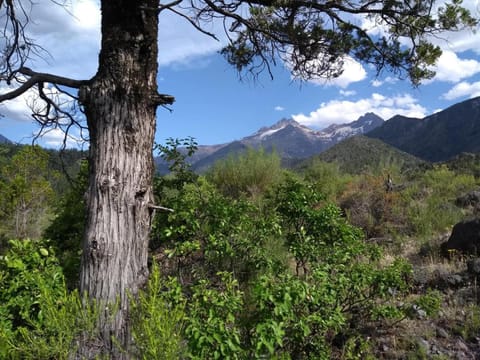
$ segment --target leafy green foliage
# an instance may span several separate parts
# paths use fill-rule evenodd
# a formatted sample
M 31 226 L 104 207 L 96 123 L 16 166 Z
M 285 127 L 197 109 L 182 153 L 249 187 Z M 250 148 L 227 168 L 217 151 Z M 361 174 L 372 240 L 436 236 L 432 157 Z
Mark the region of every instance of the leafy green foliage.
M 78 275 L 80 264 L 81 245 L 85 226 L 86 217 L 85 198 L 85 194 L 88 184 L 88 163 L 85 161 L 80 164 L 80 169 L 75 181 L 71 183 L 71 187 L 61 198 L 55 208 L 56 215 L 44 232 L 43 237 L 50 239 L 58 250 L 60 263 L 63 268 L 64 272 L 69 288 L 73 288 L 78 280 Z
M 220 285 L 215 288 L 212 287 L 208 280 L 204 279 L 194 286 L 192 298 L 188 305 L 189 311 L 185 333 L 188 342 L 191 359 L 245 359 L 244 350 L 241 345 L 241 330 L 238 323 L 239 314 L 242 309 L 243 301 L 243 295 L 238 286 L 238 282 L 232 278 L 232 274 L 227 272 L 217 273 L 220 279 L 216 282 Z
M 48 171 L 47 165 L 48 161 L 48 154 L 40 148 L 36 146 L 34 147 L 24 147 L 19 150 L 2 169 L 0 173 L 0 217 L 2 224 L 0 231 L 8 238 L 39 238 L 42 230 L 45 226 L 50 215 L 50 207 L 52 203 L 54 194 L 51 185 L 47 179 Z
M 317 192 L 324 195 L 329 201 L 335 201 L 340 194 L 344 191 L 348 182 L 352 180 L 351 176 L 345 174 L 341 172 L 337 163 L 330 163 L 322 161 L 315 157 L 303 170 L 303 174 L 306 181 L 312 184 Z
M 266 192 L 267 189 L 280 181 L 283 175 L 280 158 L 275 152 L 271 153 L 266 153 L 264 149 L 257 150 L 249 148 L 245 153 L 230 157 L 224 160 L 218 161 L 207 174 L 207 179 L 217 187 L 223 194 L 234 198 L 238 198 L 243 195 L 254 198 Z
M 157 176 L 155 186 L 157 195 L 161 194 L 161 188 L 164 187 L 177 189 L 181 189 L 184 184 L 193 182 L 197 176 L 191 169 L 191 167 L 187 160 L 190 157 L 194 154 L 197 149 L 197 143 L 193 137 L 187 137 L 189 138 L 179 139 L 168 138 L 165 145 L 159 144 L 155 145 L 154 150 L 158 151 L 160 156 L 169 164 L 170 176 L 158 177 Z
M 62 272 L 54 253 L 54 249 L 47 243 L 28 240 L 11 240 L 9 251 L 0 258 L 0 355 L 1 359 L 68 359 L 75 346 L 75 340 L 77 336 L 94 336 L 98 313 L 95 307 L 83 306 L 80 297 L 77 292 L 67 293 Z
M 209 274 L 214 274 L 220 271 L 227 271 L 235 273 L 238 278 L 246 280 L 267 263 L 271 262 L 262 247 L 269 239 L 275 231 L 275 217 L 270 217 L 267 213 L 258 216 L 261 211 L 257 206 L 245 200 L 233 200 L 220 194 L 215 188 L 204 179 L 200 178 L 197 183 L 185 185 L 182 191 L 174 198 L 170 198 L 169 205 L 174 209 L 173 213 L 158 215 L 154 228 L 152 241 L 158 244 L 163 244 L 162 249 L 171 265 L 164 265 L 187 282 L 193 276 L 200 278 L 204 277 L 209 278 Z
M 131 297 L 131 332 L 133 340 L 133 354 L 134 358 L 147 360 L 152 359 L 157 359 L 174 360 L 182 358 L 185 350 L 182 341 L 183 330 L 186 322 L 185 317 L 185 300 L 181 293 L 181 289 L 178 283 L 175 279 L 166 279 L 162 278 L 158 267 L 154 264 L 147 286 L 145 291 L 140 291 L 137 297 Z
M 402 194 L 407 203 L 406 207 L 407 211 L 408 221 L 414 233 L 424 237 L 436 232 L 444 231 L 449 228 L 462 219 L 463 215 L 460 209 L 454 205 L 455 198 L 463 194 L 476 188 L 477 184 L 475 178 L 471 175 L 458 174 L 444 166 L 439 166 L 425 172 L 417 182 L 411 187 L 406 189 Z

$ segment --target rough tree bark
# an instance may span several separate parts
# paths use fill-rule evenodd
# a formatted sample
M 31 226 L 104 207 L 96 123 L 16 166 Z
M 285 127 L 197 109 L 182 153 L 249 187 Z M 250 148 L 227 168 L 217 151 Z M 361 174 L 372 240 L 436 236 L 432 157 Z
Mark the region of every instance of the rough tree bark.
M 156 108 L 162 101 L 157 92 L 157 58 L 158 0 L 135 1 L 129 0 L 102 1 L 102 40 L 98 72 L 89 84 L 80 88 L 80 100 L 85 107 L 90 137 L 90 163 L 91 169 L 88 193 L 88 216 L 84 242 L 80 286 L 80 290 L 103 304 L 117 302 L 118 310 L 110 321 L 107 307 L 100 321 L 100 349 L 90 343 L 81 344 L 80 354 L 89 358 L 102 354 L 108 354 L 116 359 L 129 358 L 116 349 L 113 337 L 123 346 L 128 346 L 129 341 L 128 318 L 128 294 L 135 295 L 146 281 L 148 276 L 147 261 L 148 240 L 153 204 L 152 179 L 154 168 L 152 153 L 156 120 Z

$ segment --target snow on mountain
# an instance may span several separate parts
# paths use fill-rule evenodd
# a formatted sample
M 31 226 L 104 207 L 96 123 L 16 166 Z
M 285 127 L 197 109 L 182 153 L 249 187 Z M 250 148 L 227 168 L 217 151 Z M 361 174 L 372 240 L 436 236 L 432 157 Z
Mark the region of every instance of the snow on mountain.
M 225 144 L 213 146 L 198 146 L 196 158 L 189 161 L 195 170 L 199 171 L 203 171 L 213 164 L 214 162 L 231 154 L 239 153 L 250 147 L 258 149 L 263 148 L 266 152 L 275 151 L 283 160 L 304 159 L 324 151 L 341 141 L 355 135 L 363 134 L 383 124 L 383 119 L 372 113 L 368 113 L 353 122 L 348 124 L 334 124 L 320 131 L 311 129 L 299 123 L 292 119 L 283 119 L 269 127 L 263 127 L 251 135 L 235 141 Z
M 320 132 L 320 136 L 326 139 L 331 139 L 335 144 L 345 139 L 356 135 L 365 134 L 377 127 L 381 126 L 385 121 L 374 113 L 367 113 L 355 121 L 347 124 L 333 124 L 328 127 L 324 129 Z
M 351 136 L 362 134 L 374 128 L 383 124 L 383 119 L 372 113 L 368 113 L 351 123 L 339 125 L 334 124 L 321 131 L 311 129 L 299 123 L 292 119 L 283 119 L 269 127 L 263 127 L 253 134 L 237 141 L 247 147 L 259 148 L 261 147 L 268 151 L 275 150 L 282 159 L 303 159 L 326 150 L 337 143 Z

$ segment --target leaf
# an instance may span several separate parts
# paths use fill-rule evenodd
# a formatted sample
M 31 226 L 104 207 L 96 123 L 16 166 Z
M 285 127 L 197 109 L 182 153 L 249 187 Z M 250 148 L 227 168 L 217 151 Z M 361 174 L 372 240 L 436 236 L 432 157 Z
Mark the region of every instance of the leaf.
M 48 250 L 44 248 L 40 248 L 39 251 L 41 255 L 47 257 L 49 254 Z

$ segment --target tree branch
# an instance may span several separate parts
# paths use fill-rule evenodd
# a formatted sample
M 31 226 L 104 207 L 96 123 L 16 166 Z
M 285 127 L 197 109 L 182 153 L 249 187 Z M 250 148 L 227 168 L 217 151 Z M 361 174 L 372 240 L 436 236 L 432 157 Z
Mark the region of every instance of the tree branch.
M 80 88 L 80 86 L 88 84 L 90 80 L 76 80 L 72 79 L 47 73 L 41 73 L 35 72 L 29 68 L 25 67 L 21 67 L 17 72 L 23 75 L 31 77 L 19 87 L 12 91 L 4 94 L 0 95 L 0 102 L 13 99 L 21 95 L 34 86 L 41 83 L 49 83 L 61 86 L 66 86 L 72 88 Z

